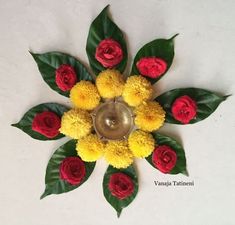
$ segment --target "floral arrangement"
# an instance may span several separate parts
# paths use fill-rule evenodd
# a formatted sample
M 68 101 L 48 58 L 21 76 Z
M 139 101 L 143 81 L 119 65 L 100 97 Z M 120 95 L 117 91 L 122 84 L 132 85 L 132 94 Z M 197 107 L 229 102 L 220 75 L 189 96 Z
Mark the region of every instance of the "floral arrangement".
M 21 120 L 12 126 L 17 127 L 32 137 L 39 140 L 55 140 L 66 136 L 72 139 L 55 151 L 47 165 L 45 180 L 45 190 L 41 197 L 42 198 L 52 194 L 61 194 L 75 189 L 84 183 L 89 177 L 94 169 L 96 161 L 102 157 L 107 161 L 108 167 L 103 180 L 103 193 L 105 198 L 114 208 L 119 216 L 123 208 L 129 205 L 134 199 L 138 191 L 138 179 L 133 163 L 135 158 L 143 158 L 157 170 L 166 174 L 175 174 L 182 173 L 187 175 L 185 152 L 182 146 L 172 138 L 156 132 L 164 123 L 179 124 L 193 124 L 206 118 L 215 111 L 219 104 L 225 100 L 228 96 L 221 96 L 206 90 L 195 88 L 180 88 L 169 91 L 153 99 L 153 84 L 163 77 L 171 66 L 174 56 L 174 39 L 177 35 L 169 39 L 156 39 L 144 45 L 137 53 L 134 59 L 131 72 L 127 79 L 123 74 L 126 67 L 128 58 L 127 47 L 122 32 L 114 22 L 108 17 L 107 5 L 91 24 L 87 41 L 86 49 L 91 69 L 96 77 L 91 75 L 84 65 L 72 56 L 58 52 L 50 52 L 43 54 L 37 54 L 30 52 L 37 64 L 43 79 L 52 89 L 60 94 L 70 98 L 73 108 L 68 108 L 58 103 L 48 103 L 40 104 L 27 111 Z M 109 117 L 113 112 L 116 119 Z M 100 120 L 95 121 L 99 113 Z M 103 131 L 98 127 L 103 124 Z M 111 136 L 116 133 L 120 136 Z

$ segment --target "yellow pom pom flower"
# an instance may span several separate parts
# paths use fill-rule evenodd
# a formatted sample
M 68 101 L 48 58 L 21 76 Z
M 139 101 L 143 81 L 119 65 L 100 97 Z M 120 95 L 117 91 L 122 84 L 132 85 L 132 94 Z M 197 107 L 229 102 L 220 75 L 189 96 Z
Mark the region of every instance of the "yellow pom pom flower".
M 89 134 L 89 135 L 82 138 L 78 141 L 76 148 L 77 151 L 82 160 L 88 162 L 93 162 L 97 160 L 103 156 L 105 146 L 103 142 L 99 139 L 97 135 L 93 134 Z
M 108 70 L 103 71 L 97 76 L 96 81 L 96 85 L 100 95 L 104 98 L 114 98 L 122 95 L 123 90 L 124 86 L 124 79 L 121 73 L 117 70 L 111 69 L 113 70 L 108 69 Z
M 159 129 L 163 124 L 165 119 L 165 112 L 158 102 L 154 101 L 149 101 L 151 102 L 145 102 L 136 108 L 134 112 L 135 112 L 136 116 L 135 119 L 135 123 L 138 127 L 139 128 L 145 131 L 147 131 L 151 132 L 151 131 Z
M 153 137 L 151 134 L 141 130 L 137 130 L 133 132 L 132 133 L 129 137 L 128 140 L 129 147 L 135 157 L 142 158 L 149 156 L 153 151 L 154 150 L 155 142 Z
M 74 139 L 79 139 L 87 135 L 91 132 L 92 124 L 92 119 L 90 115 L 87 111 L 80 109 L 72 109 L 67 112 L 64 113 L 61 120 L 61 126 L 60 131 L 61 133 Z
M 128 142 L 126 141 L 111 141 L 106 144 L 106 145 L 104 157 L 107 162 L 111 165 L 116 168 L 126 168 L 133 163 L 133 155 L 129 148 L 128 147 Z
M 151 98 L 153 93 L 153 89 L 151 83 L 145 78 L 139 75 L 135 75 L 128 78 L 124 87 L 123 94 L 124 95 L 122 95 L 125 102 L 134 107 Z
M 83 80 L 74 85 L 70 92 L 70 99 L 73 104 L 76 108 L 79 108 L 87 110 L 91 110 L 95 108 L 99 104 L 100 100 L 100 96 L 96 87 L 89 81 L 83 81 Z

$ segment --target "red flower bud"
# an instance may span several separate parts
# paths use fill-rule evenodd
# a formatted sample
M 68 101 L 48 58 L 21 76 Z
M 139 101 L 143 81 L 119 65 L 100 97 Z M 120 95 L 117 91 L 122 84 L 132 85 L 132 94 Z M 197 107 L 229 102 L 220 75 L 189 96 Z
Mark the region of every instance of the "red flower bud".
M 71 89 L 76 83 L 77 81 L 77 77 L 74 68 L 69 65 L 65 64 L 63 64 L 57 69 L 56 70 L 56 74 L 55 81 L 58 87 L 63 91 L 67 91 Z
M 83 161 L 78 157 L 68 157 L 64 159 L 60 165 L 60 178 L 67 181 L 69 183 L 73 185 L 77 185 L 81 183 L 85 176 L 86 171 L 85 170 L 85 166 Z
M 141 75 L 152 78 L 157 78 L 164 74 L 167 68 L 167 63 L 163 60 L 161 58 L 153 57 L 143 57 L 145 58 L 141 58 L 136 64 L 137 68 L 139 71 Z
M 95 57 L 97 61 L 101 63 L 105 68 L 112 68 L 121 62 L 123 58 L 123 51 L 120 44 L 116 41 L 112 39 L 103 39 L 99 44 L 96 49 Z
M 188 124 L 196 115 L 197 111 L 197 107 L 196 103 L 193 99 L 186 95 L 185 95 L 176 99 L 172 105 L 171 111 L 174 118 L 184 124 Z
M 160 171 L 164 173 L 168 173 L 174 168 L 176 164 L 177 158 L 176 152 L 170 147 L 166 145 L 161 145 L 157 147 L 156 148 L 152 155 L 152 162 L 156 168 L 160 170 Z
M 118 198 L 119 199 L 124 199 L 130 196 L 134 191 L 134 184 L 131 178 L 127 175 L 123 173 L 119 172 L 111 175 L 110 178 L 109 182 L 108 187 L 112 195 Z
M 57 136 L 59 133 L 59 129 L 61 125 L 61 121 L 60 117 L 53 112 L 46 111 L 41 113 L 36 114 L 32 122 L 32 130 L 33 130 L 49 138 L 53 138 Z

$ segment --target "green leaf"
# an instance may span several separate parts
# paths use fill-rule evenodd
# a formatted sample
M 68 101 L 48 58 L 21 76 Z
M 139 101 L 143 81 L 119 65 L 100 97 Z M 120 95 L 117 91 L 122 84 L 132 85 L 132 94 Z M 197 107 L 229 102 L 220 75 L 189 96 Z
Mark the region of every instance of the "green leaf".
M 137 68 L 136 64 L 141 58 L 146 57 L 152 57 L 150 56 L 158 57 L 164 60 L 167 64 L 167 69 L 164 74 L 157 78 L 144 77 L 147 79 L 153 84 L 163 77 L 163 75 L 167 72 L 171 65 L 174 57 L 174 38 L 179 34 L 177 34 L 172 37 L 173 38 L 167 39 L 156 39 L 144 45 L 137 53 L 134 59 L 133 65 L 132 66 L 131 75 L 136 75 L 140 74 L 140 73 Z
M 46 187 L 44 192 L 41 197 L 41 199 L 49 195 L 54 194 L 59 194 L 71 191 L 75 189 L 84 183 L 89 177 L 93 171 L 95 166 L 95 162 L 85 162 L 84 161 L 86 174 L 82 181 L 79 185 L 72 185 L 65 181 L 60 179 L 60 174 L 59 170 L 61 162 L 66 158 L 69 157 L 73 156 L 77 156 L 76 145 L 76 141 L 74 140 L 70 140 L 55 151 L 48 163 L 46 171 L 45 182 Z
M 174 124 L 182 124 L 181 122 L 174 119 L 172 115 L 171 110 L 172 105 L 176 99 L 177 98 L 184 95 L 188 95 L 189 96 L 196 101 L 197 105 L 197 113 L 196 117 L 189 122 L 191 124 L 198 122 L 205 119 L 206 118 L 214 112 L 220 103 L 224 101 L 229 96 L 221 96 L 217 95 L 214 93 L 203 89 L 195 88 L 180 88 L 178 89 L 174 89 L 165 93 L 164 93 L 156 98 L 155 100 L 159 102 L 166 112 L 166 118 L 165 122 L 171 123 Z
M 55 91 L 60 94 L 64 96 L 69 97 L 69 92 L 71 91 L 63 91 L 59 89 L 55 81 L 55 72 L 58 67 L 63 64 L 67 64 L 72 66 L 74 69 L 76 73 L 77 77 L 77 81 L 84 80 L 88 80 L 92 81 L 93 79 L 91 75 L 83 64 L 73 57 L 69 55 L 63 53 L 57 52 L 50 52 L 42 54 L 37 54 L 30 52 L 36 62 L 38 66 L 38 68 L 45 82 Z
M 46 111 L 50 111 L 56 113 L 61 118 L 64 113 L 64 112 L 68 111 L 68 108 L 62 105 L 55 103 L 45 103 L 36 106 L 27 111 L 19 122 L 15 124 L 13 124 L 11 125 L 20 129 L 24 132 L 26 133 L 33 138 L 36 139 L 45 141 L 46 140 L 55 140 L 64 137 L 64 135 L 62 134 L 60 134 L 53 138 L 49 138 L 37 132 L 32 130 L 32 122 L 36 114 Z
M 125 69 L 127 62 L 127 50 L 126 43 L 125 41 L 122 33 L 118 26 L 108 17 L 108 7 L 107 5 L 91 24 L 87 40 L 86 50 L 90 64 L 91 67 L 94 73 L 97 75 L 102 71 L 106 69 L 95 59 L 95 56 L 96 48 L 100 42 L 104 39 L 109 38 L 111 38 L 115 40 L 121 45 L 124 55 L 123 54 L 123 59 L 115 68 L 121 72 L 123 72 Z
M 169 174 L 176 174 L 181 173 L 187 175 L 188 175 L 186 167 L 186 162 L 185 153 L 183 147 L 172 138 L 158 133 L 152 133 L 153 136 L 156 142 L 157 146 L 160 145 L 167 145 L 169 146 L 176 152 L 177 156 L 177 161 L 175 167 L 171 170 Z M 156 169 L 157 169 L 154 165 L 152 161 L 152 154 L 146 158 L 147 161 Z
M 117 169 L 111 166 L 107 167 L 109 168 L 107 169 L 103 179 L 103 193 L 106 199 L 116 211 L 117 212 L 117 216 L 119 217 L 122 211 L 122 209 L 126 207 L 133 201 L 137 194 L 138 190 L 138 180 L 137 175 L 133 166 L 132 165 L 125 169 Z M 111 175 L 118 172 L 120 172 L 124 173 L 130 177 L 131 177 L 134 184 L 134 191 L 132 195 L 126 198 L 121 200 L 112 195 L 110 191 L 109 190 L 108 186 L 110 178 Z

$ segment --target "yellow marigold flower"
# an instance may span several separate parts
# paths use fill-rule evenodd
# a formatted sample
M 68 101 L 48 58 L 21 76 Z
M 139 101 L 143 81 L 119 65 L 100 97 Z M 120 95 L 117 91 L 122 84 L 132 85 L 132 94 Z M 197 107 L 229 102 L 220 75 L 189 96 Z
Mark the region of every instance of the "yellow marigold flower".
M 126 168 L 133 163 L 133 155 L 129 148 L 128 147 L 128 142 L 126 141 L 109 141 L 106 145 L 104 157 L 107 162 L 111 165 L 116 168 Z
M 97 77 L 96 81 L 96 85 L 100 95 L 104 98 L 112 98 L 116 97 L 121 96 L 123 91 L 124 85 L 124 79 L 121 73 L 117 70 L 111 69 L 113 70 L 107 69 L 109 70 L 102 71 Z
M 91 162 L 95 161 L 101 157 L 103 155 L 105 146 L 103 142 L 99 139 L 97 135 L 93 134 L 89 134 L 89 135 L 82 138 L 78 141 L 76 148 L 77 151 L 79 156 L 80 156 L 83 161 Z
M 123 100 L 131 106 L 137 106 L 143 102 L 151 98 L 153 93 L 153 89 L 151 83 L 145 78 L 139 75 L 135 75 L 128 78 L 124 87 L 123 94 Z
M 91 110 L 93 109 L 99 104 L 100 100 L 100 96 L 97 89 L 94 84 L 93 84 L 89 81 L 83 81 L 83 80 L 74 85 L 70 92 L 70 97 L 71 101 L 76 108 L 79 108 L 87 110 Z
M 61 120 L 61 125 L 60 132 L 65 135 L 69 136 L 74 139 L 79 139 L 87 135 L 91 132 L 92 124 L 92 119 L 90 115 L 87 111 L 80 109 L 72 109 L 67 112 L 64 113 Z
M 135 157 L 143 158 L 148 156 L 152 153 L 153 149 L 154 151 L 155 141 L 152 135 L 151 134 L 141 130 L 137 130 L 133 132 L 132 132 L 128 139 L 128 141 L 129 147 Z
M 136 115 L 135 120 L 135 124 L 142 130 L 151 132 L 151 131 L 159 129 L 163 124 L 165 119 L 165 112 L 158 102 L 154 101 L 149 101 L 151 102 L 145 102 L 141 105 L 136 108 L 134 112 L 135 112 Z

